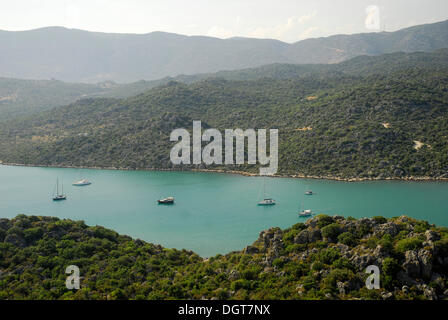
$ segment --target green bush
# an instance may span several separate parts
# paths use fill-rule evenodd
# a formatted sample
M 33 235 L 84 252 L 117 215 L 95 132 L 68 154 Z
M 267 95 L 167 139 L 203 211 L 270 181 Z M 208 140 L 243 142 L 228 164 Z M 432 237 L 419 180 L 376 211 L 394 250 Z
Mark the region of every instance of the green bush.
M 344 232 L 337 237 L 338 241 L 339 242 L 346 245 L 350 247 L 353 247 L 357 245 L 358 241 L 354 235 L 352 233 L 348 232 Z
M 354 274 L 351 270 L 343 269 L 333 269 L 323 280 L 324 285 L 328 288 L 336 289 L 336 286 L 337 282 L 343 282 L 351 280 L 354 276 Z
M 332 263 L 332 267 L 336 269 L 347 269 L 354 270 L 354 267 L 348 259 L 342 257 L 336 260 Z
M 333 241 L 337 239 L 339 234 L 341 233 L 341 227 L 340 225 L 336 223 L 332 223 L 332 224 L 326 226 L 321 229 L 322 236 Z
M 240 280 L 236 280 L 231 283 L 231 290 L 238 291 L 238 290 L 243 289 L 250 290 L 251 288 L 251 281 L 244 279 L 238 279 Z
M 411 250 L 415 250 L 421 248 L 422 246 L 423 241 L 421 239 L 415 238 L 404 238 L 406 239 L 399 240 L 395 245 L 395 250 L 400 253 L 404 253 L 407 251 Z
M 390 290 L 395 286 L 399 284 L 396 280 L 396 274 L 400 271 L 401 267 L 399 263 L 396 259 L 389 257 L 388 257 L 383 260 L 382 265 L 382 269 L 381 278 L 382 286 Z
M 43 235 L 44 234 L 44 230 L 43 229 L 39 227 L 35 227 L 35 228 L 26 229 L 24 232 L 24 236 L 25 240 L 29 243 L 39 240 Z
M 318 218 L 317 226 L 321 229 L 326 226 L 332 224 L 334 221 L 335 220 L 331 217 L 327 215 L 319 215 Z
M 323 269 L 324 269 L 325 265 L 320 261 L 314 261 L 316 262 L 312 263 L 311 268 L 312 271 L 319 271 Z
M 423 233 L 429 229 L 430 229 L 430 226 L 428 222 L 424 221 L 419 221 L 415 224 L 414 228 L 414 232 L 419 233 Z
M 329 248 L 321 251 L 318 256 L 320 261 L 325 264 L 331 264 L 336 260 L 340 258 L 340 253 L 336 250 L 332 248 Z
M 295 229 L 293 229 L 283 234 L 283 238 L 282 238 L 285 243 L 289 244 L 293 241 L 295 236 L 299 233 L 299 231 Z
M 390 234 L 386 234 L 378 241 L 378 245 L 380 245 L 388 252 L 392 252 L 393 248 L 393 239 Z
M 298 224 L 294 224 L 291 228 L 291 229 L 301 231 L 305 229 L 306 229 L 306 225 L 303 223 L 296 223 Z
M 364 242 L 364 244 L 367 248 L 371 249 L 375 249 L 377 247 L 379 240 L 379 239 L 375 237 L 370 237 L 372 238 L 366 239 L 368 240 Z
M 387 219 L 381 216 L 374 216 L 372 219 L 378 224 L 383 224 L 387 222 Z
M 435 241 L 434 246 L 435 250 L 434 250 L 437 255 L 447 257 L 448 255 L 448 239 L 440 239 L 442 240 Z

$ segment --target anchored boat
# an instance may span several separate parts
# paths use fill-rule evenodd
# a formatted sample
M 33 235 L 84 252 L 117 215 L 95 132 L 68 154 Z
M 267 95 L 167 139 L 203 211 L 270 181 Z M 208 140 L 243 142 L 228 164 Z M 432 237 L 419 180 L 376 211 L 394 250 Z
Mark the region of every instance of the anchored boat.
M 265 178 L 263 178 L 263 200 L 258 203 L 258 205 L 263 206 L 268 206 L 275 205 L 276 203 L 274 199 L 266 197 L 266 191 Z
M 59 182 L 57 178 L 56 189 L 56 193 L 53 197 L 53 201 L 60 201 L 68 199 L 66 198 L 68 197 L 64 194 L 63 187 L 63 183 L 62 186 L 62 191 L 63 192 L 59 193 Z
M 84 186 L 91 185 L 91 182 L 86 179 L 83 179 L 79 181 L 73 183 L 73 186 Z
M 308 209 L 304 210 L 303 210 L 299 212 L 299 216 L 302 217 L 308 217 L 312 216 L 312 210 Z
M 308 209 L 304 209 L 303 207 L 304 207 L 303 201 L 300 207 L 301 207 L 301 208 L 298 214 L 300 218 L 301 217 L 309 217 L 313 215 L 312 210 Z
M 265 205 L 263 206 L 270 205 L 274 205 L 276 204 L 274 199 L 269 198 L 265 198 L 267 199 L 264 199 L 257 204 L 260 205 Z
M 158 203 L 161 204 L 174 204 L 174 197 L 166 197 L 168 198 L 160 199 L 159 198 Z

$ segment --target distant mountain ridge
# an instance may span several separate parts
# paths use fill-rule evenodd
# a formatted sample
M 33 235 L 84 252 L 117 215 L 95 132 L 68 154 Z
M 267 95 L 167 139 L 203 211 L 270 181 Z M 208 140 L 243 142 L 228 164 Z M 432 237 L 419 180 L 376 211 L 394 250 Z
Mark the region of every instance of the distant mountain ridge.
M 154 32 L 147 34 L 113 34 L 93 32 L 57 27 L 50 27 L 21 32 L 0 31 L 0 77 L 31 79 L 56 79 L 64 81 L 94 83 L 109 80 L 121 82 L 131 82 L 143 79 L 152 80 L 182 74 L 212 73 L 222 70 L 232 70 L 256 67 L 272 63 L 317 64 L 337 63 L 361 55 L 375 55 L 396 52 L 432 51 L 448 47 L 448 20 L 438 23 L 416 26 L 394 32 L 370 33 L 350 35 L 337 35 L 325 38 L 309 39 L 290 44 L 276 40 L 266 39 L 237 38 L 221 39 L 203 36 L 186 36 L 161 32 Z

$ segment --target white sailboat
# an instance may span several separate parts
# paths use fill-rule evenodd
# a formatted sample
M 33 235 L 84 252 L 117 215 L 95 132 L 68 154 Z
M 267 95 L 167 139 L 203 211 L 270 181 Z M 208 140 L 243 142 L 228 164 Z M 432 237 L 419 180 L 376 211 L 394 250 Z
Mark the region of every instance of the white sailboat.
M 306 188 L 308 190 L 305 191 L 305 195 L 312 195 L 315 193 L 310 189 L 309 188 L 307 185 Z
M 266 197 L 266 193 L 265 176 L 263 179 L 263 200 L 258 203 L 258 205 L 263 206 L 268 206 L 275 205 L 276 203 L 274 199 Z
M 302 202 L 301 208 L 298 215 L 300 216 L 298 217 L 309 217 L 313 215 L 312 210 L 310 209 L 303 209 L 303 204 Z

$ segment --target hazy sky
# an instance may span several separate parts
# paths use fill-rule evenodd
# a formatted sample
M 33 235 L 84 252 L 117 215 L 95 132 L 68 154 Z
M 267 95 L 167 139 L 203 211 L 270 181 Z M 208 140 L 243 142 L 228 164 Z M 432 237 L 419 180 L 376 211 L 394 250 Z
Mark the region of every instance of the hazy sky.
M 448 19 L 448 0 L 311 0 L 305 1 L 295 0 L 119 0 L 0 0 L 0 30 L 27 30 L 47 26 L 62 26 L 93 31 L 128 33 L 148 33 L 154 31 L 163 31 L 191 35 L 205 35 L 225 38 L 236 36 L 277 39 L 288 42 L 293 42 L 307 38 L 325 36 L 342 33 L 348 34 L 381 30 L 392 31 L 413 25 L 436 22 Z

